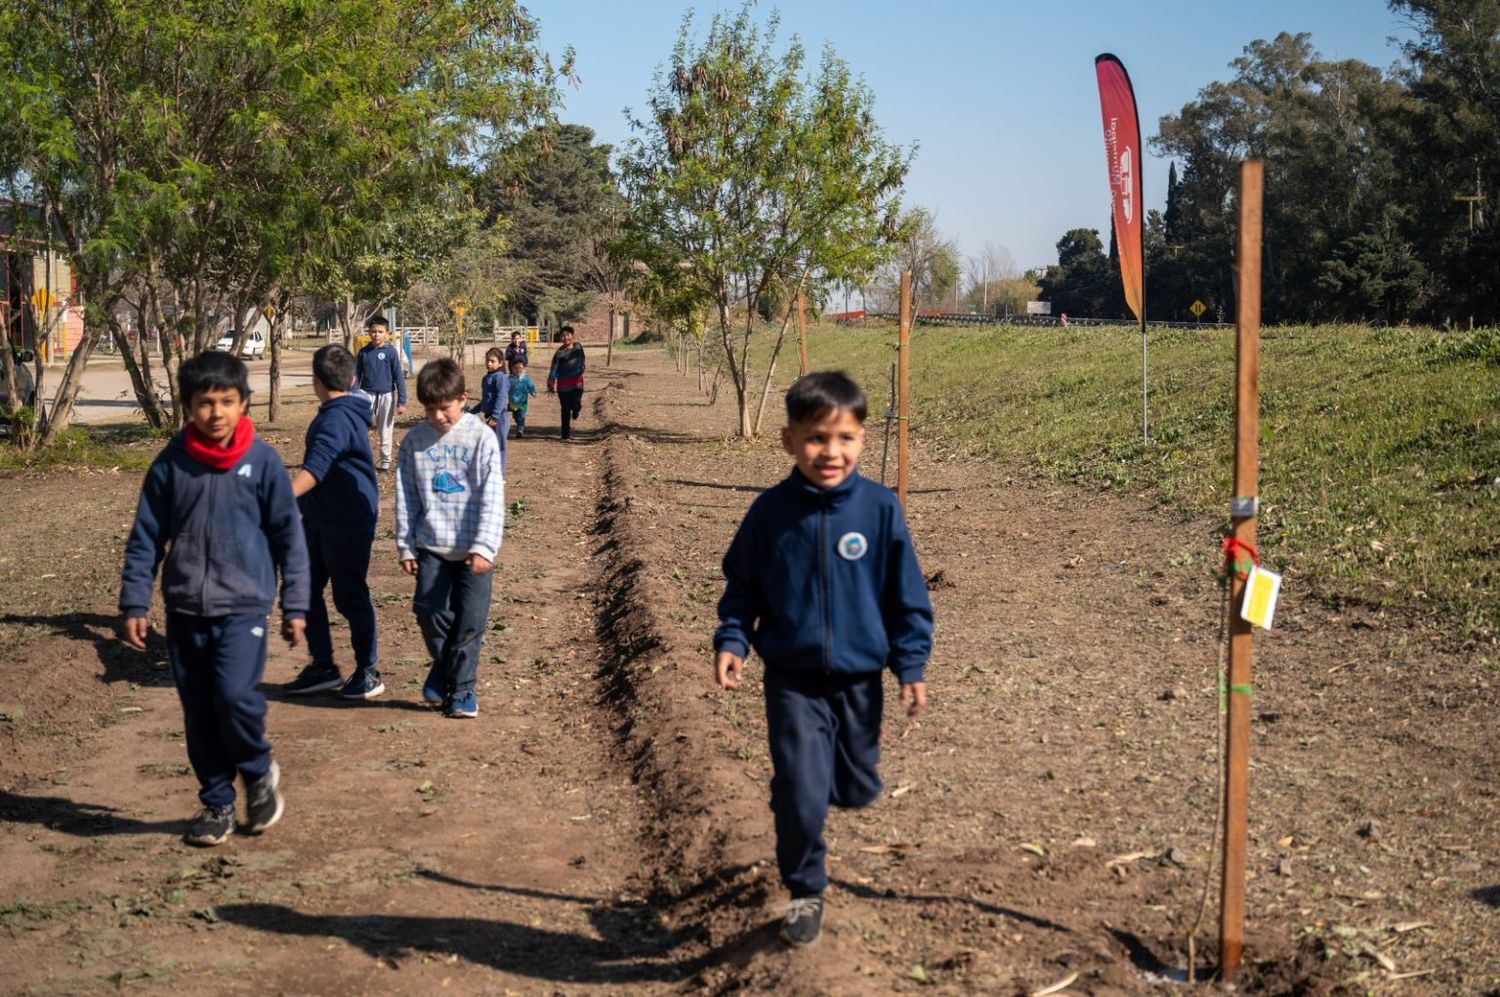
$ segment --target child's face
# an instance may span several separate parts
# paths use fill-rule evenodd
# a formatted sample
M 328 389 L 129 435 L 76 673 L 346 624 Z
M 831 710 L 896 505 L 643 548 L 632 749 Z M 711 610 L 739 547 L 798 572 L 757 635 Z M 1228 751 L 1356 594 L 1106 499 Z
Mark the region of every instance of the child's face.
M 502 362 L 500 358 L 492 356 L 486 356 L 485 361 L 486 370 L 492 372 L 500 369 Z
M 424 404 L 424 412 L 428 423 L 441 434 L 445 434 L 463 417 L 465 405 L 469 397 L 465 393 L 457 398 L 429 404 Z
M 512 336 L 512 346 L 519 346 L 521 342 L 521 338 L 519 334 L 513 333 Z
M 246 402 L 237 388 L 217 389 L 211 388 L 195 392 L 190 401 L 190 418 L 197 430 L 216 444 L 223 445 L 229 441 L 245 412 Z
M 511 364 L 511 370 L 512 376 L 518 377 L 525 373 L 525 364 L 518 361 Z
M 809 481 L 821 488 L 834 488 L 843 482 L 855 468 L 864 446 L 865 432 L 863 424 L 848 409 L 833 409 L 818 417 L 786 426 L 782 431 L 783 446 L 793 458 L 798 469 Z
M 389 331 L 383 326 L 371 326 L 369 330 L 370 339 L 372 344 L 377 347 L 383 346 Z

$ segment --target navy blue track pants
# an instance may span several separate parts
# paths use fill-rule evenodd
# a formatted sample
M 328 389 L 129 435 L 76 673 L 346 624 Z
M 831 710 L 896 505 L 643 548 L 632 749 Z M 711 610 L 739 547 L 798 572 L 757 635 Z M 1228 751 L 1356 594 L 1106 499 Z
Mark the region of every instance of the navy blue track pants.
M 314 661 L 332 663 L 334 657 L 329 618 L 324 593 L 331 583 L 333 604 L 338 613 L 348 621 L 355 666 L 364 669 L 374 668 L 377 660 L 376 618 L 367 581 L 374 531 L 332 531 L 310 527 L 304 520 L 311 578 L 312 598 L 306 621 L 306 637 L 309 654 Z
M 878 769 L 883 703 L 882 673 L 843 675 L 806 674 L 779 670 L 768 666 L 764 676 L 770 749 L 774 773 L 771 785 L 771 802 L 776 834 L 776 853 L 781 878 L 795 898 L 820 894 L 827 885 L 823 828 L 830 805 L 846 808 L 865 807 L 877 798 L 881 789 Z
M 259 613 L 204 617 L 168 612 L 166 633 L 171 669 L 183 708 L 185 737 L 190 763 L 200 784 L 200 799 L 206 807 L 229 807 L 236 799 L 234 782 L 237 773 L 248 782 L 265 777 L 271 762 L 271 746 L 265 735 L 266 700 L 257 687 L 263 675 L 267 650 L 267 618 Z

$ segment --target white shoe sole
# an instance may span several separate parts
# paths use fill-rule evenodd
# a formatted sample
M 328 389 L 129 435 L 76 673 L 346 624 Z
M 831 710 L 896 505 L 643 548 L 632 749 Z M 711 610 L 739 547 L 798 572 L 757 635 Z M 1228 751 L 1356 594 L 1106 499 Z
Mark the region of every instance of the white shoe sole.
M 279 790 L 279 767 L 273 759 L 267 776 L 271 781 L 272 794 L 275 801 L 275 809 L 270 817 L 258 823 L 247 823 L 246 832 L 250 834 L 260 834 L 278 822 L 284 813 L 284 799 Z

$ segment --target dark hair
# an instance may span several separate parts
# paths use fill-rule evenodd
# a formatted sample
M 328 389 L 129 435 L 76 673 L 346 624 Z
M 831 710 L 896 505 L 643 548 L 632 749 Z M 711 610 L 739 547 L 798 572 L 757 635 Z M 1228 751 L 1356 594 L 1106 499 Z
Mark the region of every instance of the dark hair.
M 452 401 L 465 395 L 467 390 L 463 370 L 457 362 L 450 358 L 441 358 L 427 363 L 418 374 L 416 388 L 417 397 L 424 406 L 439 404 Z
M 524 368 L 527 363 L 523 360 L 518 358 L 510 362 L 510 368 L 513 372 L 516 367 Z
M 249 400 L 250 394 L 247 367 L 241 360 L 226 352 L 206 351 L 182 363 L 178 372 L 179 392 L 186 403 L 191 404 L 194 395 L 203 391 L 236 389 L 242 400 Z
M 317 381 L 330 391 L 347 393 L 352 385 L 355 368 L 355 358 L 344 346 L 336 344 L 330 344 L 317 349 L 312 359 L 312 370 Z
M 563 325 L 559 331 L 559 335 L 568 334 L 574 334 L 575 332 L 573 325 Z
M 383 315 L 376 314 L 371 316 L 367 321 L 366 328 L 371 329 L 378 327 L 384 328 L 389 331 L 389 323 Z
M 858 384 L 841 371 L 820 371 L 810 373 L 798 379 L 788 390 L 785 399 L 788 421 L 794 424 L 819 419 L 836 410 L 849 411 L 863 425 L 868 413 L 866 396 Z
M 486 351 L 485 356 L 486 360 L 492 358 L 504 363 L 505 355 L 503 351 L 498 347 L 491 347 Z

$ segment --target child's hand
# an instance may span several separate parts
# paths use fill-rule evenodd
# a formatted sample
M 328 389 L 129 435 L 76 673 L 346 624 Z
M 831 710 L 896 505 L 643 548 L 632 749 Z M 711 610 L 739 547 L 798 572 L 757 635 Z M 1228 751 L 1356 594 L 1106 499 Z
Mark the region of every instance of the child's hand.
M 729 651 L 719 651 L 716 657 L 715 664 L 716 680 L 719 687 L 732 690 L 739 688 L 743 665 L 743 658 Z
M 925 709 L 927 701 L 925 682 L 917 682 L 913 683 L 902 683 L 900 689 L 900 703 L 906 707 L 907 716 L 915 717 Z
M 477 575 L 482 575 L 493 569 L 493 562 L 478 553 L 474 553 L 469 556 L 467 560 L 472 574 Z
M 295 648 L 301 641 L 305 628 L 305 620 L 301 618 L 289 619 L 284 618 L 282 623 L 281 632 L 283 638 L 287 643 L 289 647 Z
M 125 618 L 123 622 L 123 635 L 126 642 L 137 650 L 146 650 L 146 640 L 148 629 L 148 621 L 145 616 Z
M 410 576 L 416 576 L 418 569 L 418 562 L 414 559 L 403 559 L 400 563 L 404 572 Z

